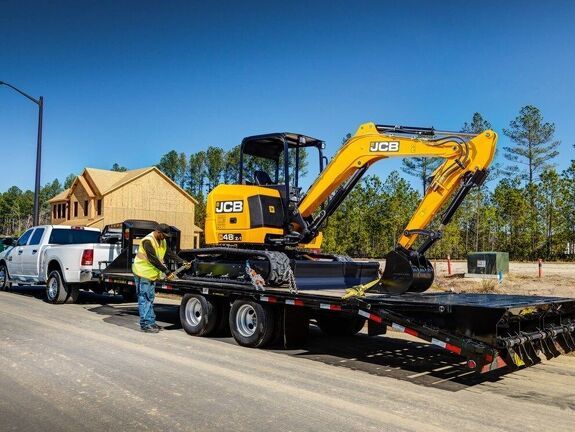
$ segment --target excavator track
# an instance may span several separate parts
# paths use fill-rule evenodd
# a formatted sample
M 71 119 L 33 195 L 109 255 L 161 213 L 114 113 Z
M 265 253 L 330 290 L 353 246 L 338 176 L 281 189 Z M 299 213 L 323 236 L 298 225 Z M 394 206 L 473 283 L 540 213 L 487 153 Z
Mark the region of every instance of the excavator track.
M 215 247 L 211 248 L 197 249 L 183 251 L 181 255 L 193 262 L 192 268 L 183 275 L 182 279 L 200 278 L 208 280 L 231 280 L 249 283 L 250 279 L 246 267 L 252 269 L 263 278 L 266 285 L 273 286 L 279 286 L 290 282 L 291 267 L 289 257 L 283 252 L 275 251 L 244 249 L 225 247 Z

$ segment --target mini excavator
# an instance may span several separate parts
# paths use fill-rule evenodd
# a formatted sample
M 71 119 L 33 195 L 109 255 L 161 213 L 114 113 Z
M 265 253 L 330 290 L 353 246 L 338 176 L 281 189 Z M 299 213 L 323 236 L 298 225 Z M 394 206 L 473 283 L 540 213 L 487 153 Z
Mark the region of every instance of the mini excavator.
M 424 254 L 442 235 L 443 229 L 472 188 L 482 184 L 495 153 L 497 134 L 491 130 L 476 134 L 442 131 L 431 128 L 384 125 L 365 123 L 342 146 L 328 164 L 323 152 L 326 143 L 318 139 L 295 133 L 276 133 L 246 137 L 241 143 L 238 184 L 223 184 L 214 188 L 207 198 L 205 233 L 206 248 L 194 250 L 194 276 L 231 279 L 260 276 L 264 284 L 272 286 L 290 283 L 310 289 L 347 288 L 378 279 L 371 292 L 399 294 L 410 292 L 423 292 L 431 286 L 434 278 L 433 267 Z M 380 275 L 378 262 L 354 262 L 347 257 L 317 253 L 322 238 L 321 229 L 370 167 L 382 159 L 407 157 L 443 158 L 443 162 L 435 171 L 421 202 L 398 240 L 396 247 L 386 257 L 385 271 Z M 304 195 L 300 186 L 300 153 L 310 149 L 318 150 L 320 174 Z M 429 229 L 430 222 L 437 216 L 441 219 L 437 230 Z M 366 214 L 365 217 L 386 217 Z

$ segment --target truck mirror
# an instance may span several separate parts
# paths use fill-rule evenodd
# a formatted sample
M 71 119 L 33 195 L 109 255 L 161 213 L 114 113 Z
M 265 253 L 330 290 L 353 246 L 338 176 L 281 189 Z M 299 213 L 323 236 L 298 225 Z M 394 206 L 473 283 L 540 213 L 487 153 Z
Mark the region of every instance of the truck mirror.
M 16 244 L 16 240 L 13 238 L 5 238 L 2 242 L 3 245 L 8 246 L 15 246 Z

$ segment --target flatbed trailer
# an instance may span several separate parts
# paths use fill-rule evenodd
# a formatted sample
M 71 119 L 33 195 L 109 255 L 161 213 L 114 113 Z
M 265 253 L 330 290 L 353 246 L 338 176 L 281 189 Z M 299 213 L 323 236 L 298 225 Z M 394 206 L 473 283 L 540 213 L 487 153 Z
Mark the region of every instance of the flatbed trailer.
M 323 332 L 334 335 L 351 335 L 360 331 L 367 322 L 368 335 L 385 334 L 388 328 L 414 336 L 465 358 L 469 369 L 483 373 L 506 367 L 513 369 L 539 363 L 541 353 L 548 359 L 575 350 L 575 299 L 550 297 L 494 294 L 462 294 L 438 292 L 394 294 L 366 293 L 361 296 L 348 296 L 345 288 L 314 285 L 306 290 L 290 284 L 274 287 L 257 285 L 252 282 L 222 277 L 208 277 L 184 276 L 184 279 L 156 282 L 156 291 L 181 295 L 180 318 L 184 330 L 191 335 L 208 336 L 229 330 L 240 345 L 250 347 L 264 347 L 273 340 L 281 340 L 285 347 L 301 346 L 306 340 L 310 321 L 315 321 Z M 134 241 L 150 231 L 145 227 L 138 232 L 133 226 L 125 230 L 124 240 L 126 244 L 121 255 L 102 272 L 103 289 L 125 292 L 127 287 L 135 287 L 134 276 L 129 269 L 136 247 Z

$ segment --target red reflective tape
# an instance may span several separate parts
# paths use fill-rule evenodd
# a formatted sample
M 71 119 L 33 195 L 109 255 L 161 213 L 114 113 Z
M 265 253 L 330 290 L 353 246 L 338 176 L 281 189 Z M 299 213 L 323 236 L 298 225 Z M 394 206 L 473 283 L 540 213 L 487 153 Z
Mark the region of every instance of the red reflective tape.
M 369 314 L 369 319 L 378 323 L 380 323 L 382 322 L 382 318 L 377 315 L 373 314 Z
M 488 353 L 485 357 L 485 360 L 488 362 L 492 362 L 493 360 L 493 356 L 489 354 Z
M 409 328 L 405 328 L 404 330 L 404 334 L 405 333 L 409 334 L 413 336 L 418 336 L 418 332 L 414 330 Z
M 446 345 L 446 349 L 457 354 L 461 354 L 461 348 L 451 344 L 447 343 Z
M 262 301 L 270 303 L 277 303 L 277 298 L 270 296 L 261 296 L 260 299 Z
M 304 306 L 304 302 L 302 300 L 296 299 L 294 300 L 290 299 L 286 299 L 285 302 L 286 305 L 300 306 Z
M 495 360 L 489 362 L 482 367 L 481 372 L 482 373 L 484 373 L 499 369 L 499 368 L 506 367 L 507 365 L 504 360 L 500 356 L 496 356 Z M 493 359 L 494 358 L 490 355 L 486 355 L 486 359 L 489 358 Z
M 165 285 L 165 289 L 169 290 L 173 290 L 173 286 L 169 285 Z

